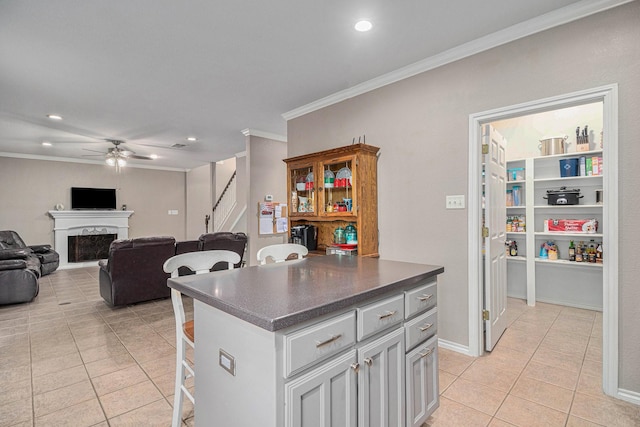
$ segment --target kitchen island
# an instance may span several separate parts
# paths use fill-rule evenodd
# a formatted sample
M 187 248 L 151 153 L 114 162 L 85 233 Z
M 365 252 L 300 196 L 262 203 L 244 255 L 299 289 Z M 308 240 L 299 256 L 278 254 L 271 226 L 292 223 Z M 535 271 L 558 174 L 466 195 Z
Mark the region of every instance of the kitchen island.
M 438 405 L 436 276 L 444 271 L 443 267 L 361 257 L 324 256 L 168 280 L 168 285 L 193 298 L 196 342 L 195 425 L 258 426 L 389 425 L 409 426 L 420 425 Z

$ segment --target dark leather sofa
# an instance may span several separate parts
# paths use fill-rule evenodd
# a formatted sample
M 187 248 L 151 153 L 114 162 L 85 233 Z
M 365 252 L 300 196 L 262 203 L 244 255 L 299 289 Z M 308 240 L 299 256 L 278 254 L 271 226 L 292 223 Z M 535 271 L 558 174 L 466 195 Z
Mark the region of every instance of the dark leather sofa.
M 247 236 L 243 233 L 233 233 L 221 232 L 201 235 L 198 240 L 182 241 L 176 242 L 173 237 L 149 237 L 126 240 L 116 240 L 111 243 L 109 251 L 109 259 L 99 261 L 100 270 L 99 277 L 100 294 L 109 305 L 114 306 L 126 305 L 170 296 L 170 288 L 166 287 L 169 274 L 163 272 L 163 263 L 173 255 L 202 250 L 227 249 L 238 253 L 242 260 L 247 242 Z M 179 274 L 184 275 L 191 272 L 187 269 L 181 269 Z M 215 265 L 212 271 L 222 267 Z
M 0 232 L 0 305 L 22 303 L 32 301 L 39 292 L 39 286 L 38 281 L 39 277 L 49 274 L 57 269 L 59 262 L 59 255 L 48 245 L 39 245 L 27 246 L 15 231 L 5 230 Z

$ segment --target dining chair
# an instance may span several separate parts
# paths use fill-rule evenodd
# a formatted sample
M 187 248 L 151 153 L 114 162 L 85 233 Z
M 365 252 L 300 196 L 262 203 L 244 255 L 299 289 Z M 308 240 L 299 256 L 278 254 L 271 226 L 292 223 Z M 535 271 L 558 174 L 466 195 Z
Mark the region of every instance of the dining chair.
M 293 254 L 297 255 L 297 259 L 301 259 L 308 254 L 308 250 L 305 246 L 298 244 L 287 243 L 285 244 L 279 244 L 267 246 L 260 249 L 257 254 L 257 258 L 260 265 L 266 264 L 269 257 L 276 263 L 283 262 L 285 261 Z
M 171 296 L 176 324 L 176 372 L 174 400 L 172 422 L 172 427 L 180 427 L 181 421 L 183 399 L 185 395 L 195 405 L 194 397 L 187 388 L 185 383 L 188 378 L 195 377 L 194 367 L 189 364 L 186 355 L 186 348 L 185 343 L 195 350 L 194 327 L 194 320 L 186 321 L 181 291 L 171 288 Z M 240 263 L 240 257 L 237 253 L 225 250 L 191 252 L 177 255 L 170 258 L 164 263 L 163 268 L 166 273 L 171 273 L 172 278 L 179 277 L 179 267 L 186 267 L 198 274 L 209 273 L 211 268 L 219 262 L 226 262 L 230 270 L 234 268 L 234 264 Z

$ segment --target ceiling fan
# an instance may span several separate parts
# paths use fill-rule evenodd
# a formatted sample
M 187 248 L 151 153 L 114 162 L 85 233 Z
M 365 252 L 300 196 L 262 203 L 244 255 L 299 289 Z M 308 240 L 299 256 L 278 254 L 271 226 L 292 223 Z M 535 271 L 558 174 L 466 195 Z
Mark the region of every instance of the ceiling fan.
M 105 139 L 105 141 L 112 143 L 114 147 L 109 148 L 106 153 L 97 150 L 83 149 L 86 151 L 101 153 L 100 156 L 104 156 L 106 163 L 110 166 L 114 166 L 118 168 L 123 167 L 126 165 L 128 159 L 154 160 L 154 157 L 148 156 L 138 155 L 133 151 L 124 146 L 125 141 L 113 139 Z M 84 155 L 87 156 L 98 156 L 96 155 Z

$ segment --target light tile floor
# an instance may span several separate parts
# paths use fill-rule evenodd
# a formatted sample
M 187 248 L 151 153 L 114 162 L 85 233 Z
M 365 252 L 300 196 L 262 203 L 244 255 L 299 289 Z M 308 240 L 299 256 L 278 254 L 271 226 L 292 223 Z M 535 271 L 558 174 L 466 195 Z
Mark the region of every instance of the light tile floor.
M 508 302 L 508 327 L 493 351 L 480 358 L 472 358 L 440 347 L 439 356 L 440 406 L 424 425 L 429 427 L 454 426 L 520 426 L 524 427 L 545 426 L 640 426 L 640 407 L 602 394 L 602 313 L 598 312 L 542 303 L 530 308 L 524 301 L 510 298 Z
M 169 426 L 171 421 L 175 357 L 175 327 L 170 299 L 110 309 L 99 296 L 97 267 L 72 270 L 60 270 L 41 279 L 39 295 L 33 303 L 0 307 L 0 426 Z M 602 346 L 602 313 L 545 304 L 529 307 L 519 300 L 509 299 L 509 327 L 492 353 L 476 359 L 440 348 L 440 379 L 441 405 L 425 426 L 537 426 L 640 426 L 640 407 L 606 397 L 601 393 Z M 193 408 L 187 399 L 183 412 L 184 425 L 193 426 Z M 185 301 L 188 316 L 192 315 L 192 305 Z

